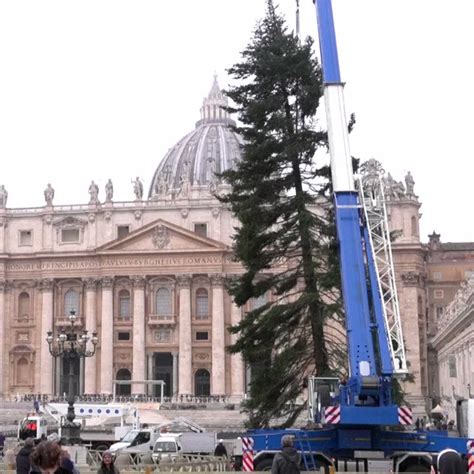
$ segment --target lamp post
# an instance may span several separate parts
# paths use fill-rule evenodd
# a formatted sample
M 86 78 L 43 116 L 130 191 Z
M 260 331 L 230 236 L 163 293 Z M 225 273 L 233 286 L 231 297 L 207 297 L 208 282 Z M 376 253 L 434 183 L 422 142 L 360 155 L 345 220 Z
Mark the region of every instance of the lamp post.
M 98 342 L 97 333 L 93 332 L 91 337 L 87 334 L 87 330 L 81 330 L 75 326 L 77 319 L 75 311 L 71 310 L 69 316 L 70 327 L 67 331 L 62 330 L 54 340 L 53 331 L 48 331 L 46 340 L 48 344 L 50 354 L 55 359 L 62 357 L 63 361 L 68 360 L 69 371 L 68 374 L 68 407 L 66 419 L 62 426 L 63 433 L 70 444 L 80 441 L 80 425 L 74 422 L 75 416 L 74 406 L 75 398 L 73 386 L 74 382 L 74 362 L 81 359 L 94 356 L 96 351 L 96 347 Z M 87 348 L 88 340 L 91 340 L 92 346 L 91 350 Z

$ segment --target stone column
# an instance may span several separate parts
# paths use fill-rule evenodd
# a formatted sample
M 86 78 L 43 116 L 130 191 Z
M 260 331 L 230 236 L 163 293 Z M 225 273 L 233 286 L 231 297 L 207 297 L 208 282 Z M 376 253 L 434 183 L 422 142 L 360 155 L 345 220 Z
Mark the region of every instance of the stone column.
M 6 288 L 6 281 L 2 280 L 0 283 L 0 341 L 5 341 L 5 300 L 4 295 Z M 5 371 L 4 369 L 5 363 L 8 359 L 6 349 L 6 344 L 2 342 L 0 349 L 0 395 L 5 394 L 6 390 L 4 385 Z
M 178 389 L 180 395 L 192 394 L 192 347 L 191 324 L 191 295 L 190 288 L 191 278 L 185 274 L 178 277 L 179 299 L 179 381 Z
M 178 355 L 177 351 L 172 353 L 173 361 L 173 371 L 172 378 L 173 376 L 172 385 L 172 391 L 171 395 L 172 397 L 176 397 L 178 392 L 177 387 L 178 389 Z
M 212 363 L 211 386 L 211 395 L 225 395 L 225 333 L 224 310 L 224 300 L 223 277 L 217 274 L 211 276 L 212 292 Z
M 42 301 L 42 311 L 41 324 L 40 343 L 41 377 L 41 394 L 53 395 L 53 358 L 50 353 L 48 344 L 46 340 L 48 330 L 49 331 L 53 331 L 53 292 L 54 280 L 50 279 L 45 279 L 41 281 Z
M 100 390 L 102 394 L 112 394 L 113 386 L 112 382 L 114 378 L 113 369 L 113 337 L 114 333 L 113 320 L 113 277 L 104 277 L 101 281 L 102 295 L 101 318 L 101 326 L 100 349 L 101 359 L 100 378 Z
M 132 380 L 145 380 L 145 287 L 146 281 L 144 277 L 140 276 L 132 277 L 133 283 L 133 350 L 132 359 L 133 363 L 132 372 Z M 145 392 L 143 383 L 132 384 L 132 394 L 144 394 Z
M 231 392 L 232 396 L 239 399 L 239 400 L 243 398 L 245 392 L 244 373 L 245 368 L 242 356 L 240 353 L 231 355 L 231 381 L 232 379 Z M 231 309 L 231 325 L 234 326 L 240 322 L 241 318 L 241 308 L 237 306 L 234 302 L 232 302 Z M 238 336 L 235 334 L 231 334 L 231 342 L 233 345 L 236 341 Z
M 90 337 L 92 337 L 92 333 L 97 331 L 96 310 L 96 298 L 97 280 L 93 278 L 84 279 L 86 299 L 85 304 L 85 327 Z M 97 375 L 97 363 L 96 356 L 94 356 L 85 358 L 85 367 L 84 390 L 85 394 L 93 394 L 97 393 L 96 379 Z M 91 347 L 90 341 L 87 346 Z

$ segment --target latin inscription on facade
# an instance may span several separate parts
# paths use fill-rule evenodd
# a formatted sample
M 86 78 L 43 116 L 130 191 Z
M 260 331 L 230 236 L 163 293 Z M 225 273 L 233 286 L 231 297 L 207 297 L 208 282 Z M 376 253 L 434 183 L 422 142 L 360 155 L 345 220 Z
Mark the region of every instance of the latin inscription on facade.
M 6 262 L 6 271 L 36 271 L 59 270 L 71 270 L 94 269 L 105 267 L 128 267 L 133 266 L 146 267 L 169 266 L 188 266 L 219 265 L 225 263 L 230 263 L 232 260 L 230 256 L 188 256 L 144 257 L 107 257 L 103 259 L 91 259 L 79 260 L 57 261 L 27 262 Z

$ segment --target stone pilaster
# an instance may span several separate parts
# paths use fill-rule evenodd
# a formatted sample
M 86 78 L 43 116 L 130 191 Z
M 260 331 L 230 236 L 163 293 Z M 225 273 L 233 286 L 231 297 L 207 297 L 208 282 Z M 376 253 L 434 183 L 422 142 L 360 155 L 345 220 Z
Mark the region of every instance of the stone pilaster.
M 93 278 L 88 278 L 84 280 L 86 298 L 85 305 L 85 319 L 86 323 L 85 326 L 89 336 L 92 337 L 92 333 L 97 331 L 96 310 L 96 300 L 97 280 Z M 97 393 L 96 378 L 97 380 L 97 360 L 95 356 L 85 358 L 85 394 L 93 394 Z
M 6 282 L 2 280 L 0 283 L 0 341 L 5 341 L 5 302 L 4 295 L 6 288 Z M 4 386 L 5 373 L 4 366 L 5 368 L 5 363 L 8 359 L 6 349 L 7 351 L 7 344 L 2 343 L 0 349 L 0 395 L 5 393 L 5 384 Z
M 48 330 L 49 331 L 53 331 L 53 295 L 54 281 L 50 279 L 45 279 L 41 281 L 42 301 L 42 307 L 41 330 L 40 341 L 41 347 L 40 351 L 41 369 L 41 385 L 40 389 L 42 394 L 53 395 L 53 358 L 50 353 L 48 344 L 46 340 Z
M 154 354 L 153 352 L 147 354 L 147 380 L 153 380 L 154 378 L 153 374 L 154 370 L 152 369 L 154 369 L 153 364 Z M 152 385 L 147 385 L 146 388 L 146 392 L 148 396 L 153 396 L 154 394 L 154 386 Z
M 239 399 L 243 398 L 245 392 L 244 379 L 244 374 L 245 368 L 242 356 L 240 353 L 231 355 L 231 392 L 232 396 Z M 231 325 L 234 326 L 238 324 L 241 320 L 241 308 L 237 306 L 233 301 L 231 307 Z M 235 334 L 231 334 L 231 342 L 233 345 L 236 341 L 238 336 Z
M 172 353 L 173 361 L 173 370 L 172 391 L 171 395 L 174 397 L 177 396 L 178 392 L 178 355 L 177 351 Z
M 113 278 L 109 277 L 104 277 L 101 281 L 102 300 L 101 315 L 101 326 L 100 349 L 101 357 L 100 392 L 104 394 L 112 394 L 113 387 L 112 382 L 114 378 L 113 369 L 113 337 L 114 333 L 113 322 Z
M 133 351 L 132 358 L 133 362 L 132 373 L 132 380 L 145 380 L 145 290 L 146 278 L 139 276 L 132 277 L 133 283 L 133 290 L 134 294 L 133 299 Z M 132 394 L 145 394 L 145 388 L 143 383 L 138 383 L 136 384 L 132 384 Z
M 192 347 L 191 324 L 191 293 L 190 288 L 191 278 L 186 275 L 182 275 L 177 278 L 179 291 L 179 367 L 179 374 L 178 378 L 179 382 L 178 390 L 180 395 L 192 394 Z
M 220 275 L 211 275 L 212 293 L 212 363 L 211 386 L 211 395 L 225 395 L 225 332 L 224 309 L 224 298 L 223 277 Z

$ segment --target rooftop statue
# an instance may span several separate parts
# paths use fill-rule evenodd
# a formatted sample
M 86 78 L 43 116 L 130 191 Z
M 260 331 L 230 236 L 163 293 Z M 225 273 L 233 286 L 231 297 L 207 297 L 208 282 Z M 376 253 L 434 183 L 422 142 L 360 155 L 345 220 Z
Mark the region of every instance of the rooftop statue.
M 137 201 L 141 201 L 143 197 L 143 184 L 138 176 L 137 176 L 135 180 L 132 180 L 135 197 L 135 198 Z
M 99 190 L 99 188 L 97 184 L 92 180 L 88 191 L 90 195 L 89 205 L 90 204 L 98 204 L 99 202 L 98 196 Z
M 113 184 L 111 180 L 112 179 L 109 179 L 105 186 L 106 202 L 112 202 L 114 189 L 113 188 Z
M 413 177 L 410 172 L 409 170 L 407 174 L 405 177 L 406 191 L 406 195 L 409 196 L 414 196 L 414 185 L 415 183 Z
M 8 193 L 4 185 L 1 185 L 0 188 L 0 208 L 5 208 L 7 203 L 8 195 Z
M 52 187 L 50 183 L 48 183 L 46 188 L 44 191 L 44 195 L 45 201 L 47 206 L 52 206 L 55 193 L 55 191 L 53 187 Z

